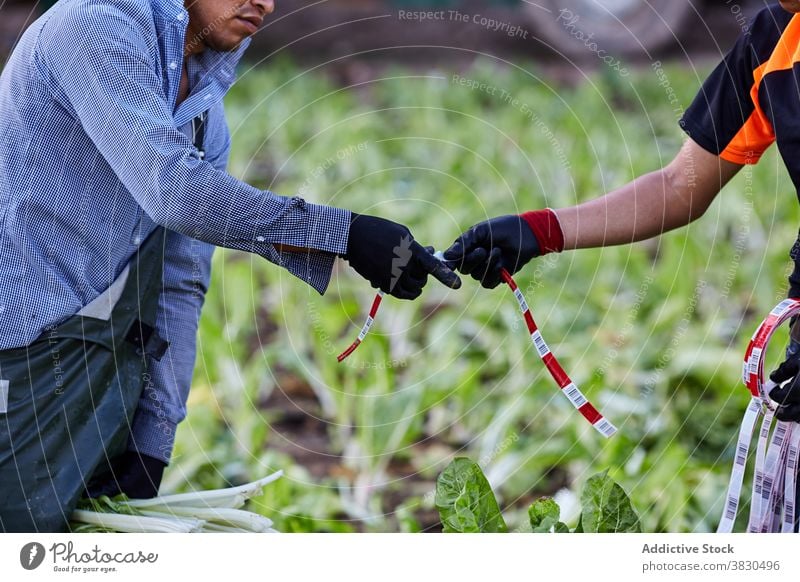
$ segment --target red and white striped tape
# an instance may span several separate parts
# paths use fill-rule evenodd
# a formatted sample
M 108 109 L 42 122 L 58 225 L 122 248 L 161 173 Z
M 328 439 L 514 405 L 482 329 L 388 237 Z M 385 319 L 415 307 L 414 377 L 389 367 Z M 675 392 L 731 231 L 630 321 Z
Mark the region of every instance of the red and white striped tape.
M 518 303 L 533 343 L 539 356 L 563 393 L 573 405 L 595 429 L 607 438 L 612 436 L 617 432 L 617 428 L 600 413 L 589 401 L 560 365 L 543 338 L 537 326 L 525 299 L 511 275 L 504 268 L 501 273 L 502 278 L 512 291 Z
M 605 437 L 609 438 L 617 432 L 617 428 L 600 413 L 589 401 L 560 365 L 540 333 L 525 299 L 522 293 L 509 273 L 503 268 L 501 275 L 503 279 L 512 291 L 520 307 L 532 341 L 539 356 L 563 393 L 572 404 L 593 427 Z M 341 362 L 353 353 L 363 341 L 373 324 L 384 293 L 379 292 L 374 300 L 366 321 L 361 330 L 358 337 L 337 359 Z M 441 253 L 435 253 L 436 257 L 443 261 Z
M 367 318 L 356 340 L 343 352 L 337 357 L 338 362 L 342 362 L 346 358 L 355 351 L 355 350 L 362 342 L 373 325 L 376 314 L 384 296 L 383 292 L 379 290 L 374 299 Z
M 759 326 L 749 342 L 744 358 L 742 378 L 752 397 L 741 424 L 731 476 L 725 500 L 725 506 L 717 531 L 721 533 L 729 533 L 733 530 L 741 495 L 742 487 L 753 434 L 759 418 L 763 417 L 757 443 L 750 512 L 747 532 L 794 532 L 796 477 L 800 444 L 800 432 L 794 422 L 775 421 L 774 414 L 777 405 L 769 398 L 769 393 L 777 385 L 764 377 L 765 357 L 770 340 L 779 326 L 800 312 L 800 300 L 786 299 L 777 305 Z

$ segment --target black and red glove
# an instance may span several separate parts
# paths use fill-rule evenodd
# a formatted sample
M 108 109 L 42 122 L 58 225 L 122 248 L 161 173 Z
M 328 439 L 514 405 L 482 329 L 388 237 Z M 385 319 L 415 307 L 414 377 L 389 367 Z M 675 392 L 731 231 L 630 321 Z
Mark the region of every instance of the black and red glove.
M 513 275 L 533 258 L 552 252 L 563 251 L 564 243 L 563 233 L 555 213 L 550 209 L 527 212 L 520 215 L 507 215 L 494 218 L 475 225 L 461 235 L 444 253 L 445 260 L 464 274 L 468 274 L 480 282 L 484 288 L 495 288 L 501 281 L 500 270 L 505 269 Z

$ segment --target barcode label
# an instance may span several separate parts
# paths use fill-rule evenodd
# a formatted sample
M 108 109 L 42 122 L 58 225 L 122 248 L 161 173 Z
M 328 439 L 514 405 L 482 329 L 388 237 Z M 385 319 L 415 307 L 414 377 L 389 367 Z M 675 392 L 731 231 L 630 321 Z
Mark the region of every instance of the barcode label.
M 527 312 L 529 308 L 524 297 L 519 289 L 514 290 L 514 294 L 519 304 L 520 308 L 523 313 Z
M 754 491 L 756 496 L 761 496 L 762 490 L 763 478 L 763 474 L 760 470 L 756 470 L 754 480 L 755 480 L 754 487 Z
M 763 500 L 768 501 L 770 496 L 773 484 L 773 477 L 765 475 L 763 480 L 762 497 Z
M 787 467 L 791 469 L 796 467 L 797 457 L 797 449 L 793 447 L 790 447 L 788 453 Z
M 567 397 L 571 402 L 575 408 L 580 409 L 585 403 L 586 405 L 587 400 L 578 387 L 573 383 L 571 383 L 563 388 L 563 391 Z
M 777 317 L 783 314 L 785 310 L 792 306 L 794 304 L 794 300 L 786 299 L 777 305 L 769 314 Z
M 358 337 L 359 341 L 363 341 L 363 340 L 369 331 L 374 321 L 373 317 L 369 316 L 366 321 Z
M 742 466 L 746 465 L 747 456 L 748 452 L 748 445 L 743 443 L 737 443 L 737 450 L 735 458 L 735 464 Z
M 540 331 L 536 331 L 531 334 L 532 341 L 535 346 L 540 357 L 543 357 L 549 353 L 550 351 L 546 343 L 539 332 Z
M 604 436 L 608 438 L 612 436 L 617 432 L 617 428 L 610 422 L 604 418 L 600 418 L 593 426 Z
M 787 429 L 785 424 L 778 424 L 775 430 L 774 439 L 774 446 L 779 449 L 782 445 L 785 437 Z
M 748 364 L 749 374 L 758 374 L 758 366 L 762 350 L 761 348 L 756 348 L 754 347 L 750 356 Z
M 725 514 L 725 518 L 729 520 L 733 520 L 735 519 L 738 506 L 738 498 L 732 496 L 728 496 L 727 498 Z

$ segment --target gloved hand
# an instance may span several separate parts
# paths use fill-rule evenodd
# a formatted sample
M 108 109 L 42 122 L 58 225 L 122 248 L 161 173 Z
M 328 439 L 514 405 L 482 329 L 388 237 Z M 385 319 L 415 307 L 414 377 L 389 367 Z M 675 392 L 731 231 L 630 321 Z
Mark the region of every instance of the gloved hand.
M 780 385 L 770 390 L 769 397 L 779 405 L 775 415 L 778 420 L 800 422 L 800 374 L 800 354 L 789 355 L 779 367 L 770 374 L 770 380 Z M 785 386 L 781 386 L 785 381 Z
M 421 293 L 430 273 L 443 284 L 456 290 L 461 287 L 461 279 L 449 267 L 434 257 L 431 248 L 425 249 L 415 240 L 407 227 L 391 221 L 376 217 L 352 213 L 347 249 L 344 257 L 359 274 L 370 282 L 373 287 L 400 299 L 416 299 Z
M 476 224 L 460 236 L 444 253 L 445 260 L 464 274 L 469 274 L 486 288 L 495 288 L 501 281 L 500 270 L 505 269 L 513 275 L 533 258 L 551 252 L 560 252 L 564 247 L 563 233 L 557 218 L 552 210 L 546 209 L 515 215 L 507 215 L 498 217 Z
M 492 289 L 501 282 L 500 270 L 505 267 L 512 275 L 533 258 L 540 255 L 539 244 L 533 232 L 522 218 L 516 215 L 505 215 L 476 224 L 460 236 L 444 253 L 444 258 L 462 273 L 467 274 L 480 281 L 483 287 Z
M 130 499 L 143 499 L 156 497 L 160 486 L 166 464 L 162 461 L 134 451 L 127 451 L 112 461 L 111 466 L 112 471 L 99 480 L 91 480 L 86 489 L 86 497 L 95 498 L 105 494 L 111 497 L 124 492 Z

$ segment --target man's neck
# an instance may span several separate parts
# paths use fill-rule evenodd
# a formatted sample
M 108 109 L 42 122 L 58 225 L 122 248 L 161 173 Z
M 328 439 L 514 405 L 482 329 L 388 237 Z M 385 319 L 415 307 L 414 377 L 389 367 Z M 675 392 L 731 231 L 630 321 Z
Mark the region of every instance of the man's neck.
M 191 19 L 187 27 L 184 48 L 184 59 L 201 53 L 206 49 L 206 45 L 201 34 L 194 30 Z
M 176 105 L 180 105 L 188 96 L 190 91 L 188 75 L 188 68 L 186 62 L 189 56 L 185 56 L 184 61 L 182 73 L 180 82 L 178 95 Z

